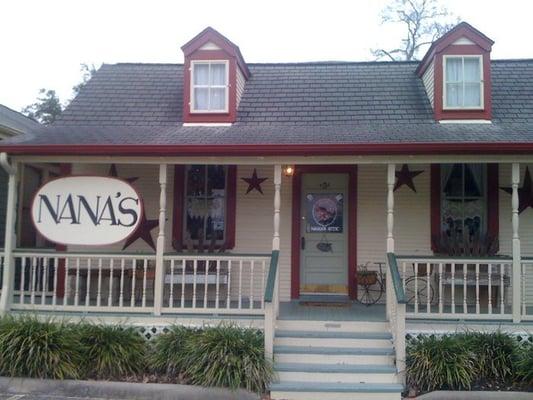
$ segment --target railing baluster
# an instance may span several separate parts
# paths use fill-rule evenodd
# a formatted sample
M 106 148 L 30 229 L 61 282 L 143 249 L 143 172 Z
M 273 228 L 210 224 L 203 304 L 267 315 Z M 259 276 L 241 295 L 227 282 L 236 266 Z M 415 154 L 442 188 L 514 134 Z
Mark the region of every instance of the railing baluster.
M 438 270 L 439 278 L 439 314 L 442 314 L 443 312 L 443 264 L 441 261 L 439 264 L 439 272 Z
M 480 267 L 479 263 L 476 263 L 475 268 L 476 295 L 476 314 L 480 314 Z
M 142 297 L 142 301 L 141 301 L 143 309 L 145 306 L 146 308 L 146 299 L 147 279 L 147 270 L 148 260 L 145 258 L 143 262 L 143 278 Z
M 20 304 L 24 304 L 25 300 L 25 271 L 26 267 L 27 257 L 22 257 L 21 262 L 21 272 L 20 289 L 19 302 Z
M 88 308 L 90 305 L 90 300 L 91 282 L 92 262 L 92 258 L 88 258 L 87 261 L 87 272 L 86 291 L 86 304 L 85 304 Z
M 64 287 L 64 302 L 63 306 L 68 305 L 68 298 L 70 294 L 70 288 L 68 284 L 70 258 L 66 257 L 65 258 L 65 268 Z
M 419 265 L 416 261 L 414 264 L 415 269 L 414 272 L 415 281 L 414 286 L 414 310 L 415 314 L 417 314 L 419 310 L 418 309 L 418 270 Z
M 209 275 L 208 273 L 209 265 L 209 261 L 208 259 L 204 261 L 204 293 L 203 308 L 207 308 L 208 296 L 208 279 Z
M 219 282 L 220 276 L 220 261 L 218 258 L 216 261 L 216 287 L 215 292 L 216 290 L 215 297 L 215 308 L 218 309 L 219 307 L 219 299 L 220 291 L 219 293 L 220 286 Z
M 169 295 L 169 307 L 173 307 L 174 302 L 174 298 L 173 294 L 174 290 L 174 271 L 175 263 L 174 259 L 172 259 L 170 265 L 171 270 L 170 271 L 170 276 Z
M 196 299 L 197 279 L 197 259 L 194 259 L 193 262 L 193 292 L 192 307 L 195 308 L 196 308 Z
M 181 260 L 182 270 L 182 279 L 181 294 L 180 305 L 181 303 L 181 308 L 184 308 L 185 306 L 185 295 L 186 275 L 186 260 Z
M 56 307 L 57 301 L 57 288 L 58 276 L 59 258 L 55 256 L 54 261 L 54 273 L 53 284 L 53 288 L 52 305 Z
M 242 270 L 243 264 L 242 260 L 239 260 L 239 279 L 238 298 L 238 309 L 242 309 Z
M 37 258 L 34 256 L 31 261 L 31 278 L 30 283 L 31 281 L 30 296 L 30 304 L 35 304 L 35 295 L 36 285 L 37 265 Z
M 404 260 L 402 263 L 402 283 L 404 292 L 405 294 L 406 284 L 406 263 Z
M 522 317 L 526 316 L 527 311 L 526 306 L 526 292 L 525 294 L 526 288 L 526 264 L 522 263 L 521 266 L 521 282 L 522 288 L 521 292 L 522 310 Z
M 125 264 L 125 260 L 123 257 L 121 260 L 121 271 L 120 282 L 119 301 L 119 307 L 122 308 L 123 306 L 123 301 L 124 295 L 123 297 L 124 291 Z
M 427 313 L 431 313 L 430 302 L 431 286 L 430 277 L 431 263 L 427 263 L 426 266 L 426 293 L 426 303 L 427 301 L 426 307 L 426 311 Z
M 505 311 L 504 308 L 505 307 L 504 302 L 505 295 L 504 282 L 505 265 L 504 263 L 500 263 L 500 314 L 504 314 Z
M 452 283 L 451 288 L 451 313 L 454 314 L 455 314 L 455 263 L 452 263 L 451 266 L 451 279 Z
M 113 288 L 114 260 L 112 257 L 110 260 L 109 271 L 109 275 L 108 294 L 108 307 L 111 307 L 113 302 L 112 299 L 113 292 Z
M 136 297 L 135 291 L 136 287 L 136 266 L 137 260 L 133 258 L 132 263 L 132 277 L 131 292 L 130 303 L 130 307 L 135 307 Z
M 492 314 L 492 267 L 491 263 L 489 263 L 487 264 L 488 276 L 488 314 Z
M 230 300 L 231 286 L 231 275 L 232 259 L 228 260 L 228 267 L 227 286 L 227 293 L 226 308 L 229 309 L 230 309 L 231 305 L 230 307 L 231 298 Z
M 252 259 L 250 262 L 250 297 L 249 301 L 250 303 L 249 308 L 252 309 L 253 309 L 254 303 L 254 262 Z
M 76 259 L 76 272 L 75 285 L 75 289 L 74 302 L 75 306 L 78 306 L 79 304 L 79 288 L 80 268 L 80 259 L 78 256 Z
M 468 313 L 467 304 L 467 278 L 468 268 L 468 264 L 465 262 L 463 265 L 463 313 L 466 314 Z
M 100 307 L 101 305 L 101 296 L 102 278 L 102 272 L 103 274 L 102 268 L 103 270 L 102 263 L 102 258 L 99 258 L 98 261 L 98 272 L 97 291 L 97 307 Z
M 261 275 L 262 277 L 261 284 L 261 288 L 260 293 L 264 293 L 265 289 L 265 274 L 266 264 L 264 259 L 262 262 L 262 271 Z M 261 309 L 264 309 L 264 296 L 260 296 L 261 302 Z

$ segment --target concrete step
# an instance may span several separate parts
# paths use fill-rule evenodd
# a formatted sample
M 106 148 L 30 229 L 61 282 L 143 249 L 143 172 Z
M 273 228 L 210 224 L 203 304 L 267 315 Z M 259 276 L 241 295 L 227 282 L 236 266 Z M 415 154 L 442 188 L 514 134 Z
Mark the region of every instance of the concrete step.
M 274 346 L 274 354 L 304 354 L 327 355 L 370 355 L 388 356 L 394 354 L 394 351 L 392 347 L 375 348 L 367 347 L 334 347 L 320 346 L 322 347 L 314 346 Z
M 392 347 L 391 339 L 370 338 L 332 337 L 328 338 L 305 336 L 299 336 L 295 337 L 289 336 L 279 336 L 277 332 L 274 340 L 274 344 L 280 346 L 307 346 L 314 347 L 312 346 L 325 347 L 362 347 L 381 348 Z
M 277 363 L 274 367 L 280 382 L 289 382 L 293 381 L 306 382 L 349 383 L 396 383 L 397 379 L 395 367 L 387 365 L 377 365 L 321 364 L 289 363 Z
M 288 320 L 278 319 L 276 325 L 276 330 L 285 331 L 291 330 L 296 331 L 347 332 L 390 332 L 390 328 L 389 323 L 385 321 L 381 322 L 357 321 L 344 321 L 302 320 Z
M 271 399 L 276 400 L 341 400 L 401 400 L 402 385 L 393 383 L 339 383 L 290 381 L 288 382 L 275 383 L 271 385 Z
M 375 332 L 347 332 L 339 331 L 341 332 L 331 331 L 314 331 L 292 330 L 278 330 L 276 333 L 276 337 L 310 338 L 319 338 L 328 339 L 332 338 L 355 339 L 386 339 L 391 340 L 392 336 L 390 332 L 379 331 Z
M 388 355 L 370 354 L 345 354 L 335 353 L 331 354 L 313 353 L 274 353 L 275 361 L 281 363 L 293 362 L 297 363 L 320 364 L 342 364 L 363 365 L 368 364 L 393 365 L 394 360 L 394 356 L 392 353 Z

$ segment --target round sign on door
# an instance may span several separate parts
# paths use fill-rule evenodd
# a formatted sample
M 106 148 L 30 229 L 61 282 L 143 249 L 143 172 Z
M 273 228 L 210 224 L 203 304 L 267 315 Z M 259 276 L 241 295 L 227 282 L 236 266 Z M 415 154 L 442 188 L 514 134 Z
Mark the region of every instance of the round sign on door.
M 32 219 L 37 231 L 47 239 L 56 243 L 68 245 L 105 245 L 114 243 L 124 240 L 138 228 L 142 215 L 142 201 L 140 196 L 130 184 L 122 180 L 111 177 L 85 176 L 70 176 L 53 180 L 45 184 L 35 193 L 32 205 Z

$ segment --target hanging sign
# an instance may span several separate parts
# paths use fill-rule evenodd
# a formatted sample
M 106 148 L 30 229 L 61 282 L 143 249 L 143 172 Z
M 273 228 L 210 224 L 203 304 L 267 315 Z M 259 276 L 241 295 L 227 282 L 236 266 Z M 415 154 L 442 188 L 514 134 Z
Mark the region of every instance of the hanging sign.
M 307 233 L 320 232 L 343 233 L 343 194 L 339 193 L 323 193 L 313 194 L 311 193 L 306 195 L 307 205 Z
M 33 223 L 39 233 L 52 242 L 67 245 L 106 245 L 121 241 L 129 237 L 138 228 L 142 215 L 142 201 L 140 196 L 137 192 L 128 182 L 112 177 L 90 176 L 69 176 L 50 181 L 45 184 L 35 193 L 31 210 Z

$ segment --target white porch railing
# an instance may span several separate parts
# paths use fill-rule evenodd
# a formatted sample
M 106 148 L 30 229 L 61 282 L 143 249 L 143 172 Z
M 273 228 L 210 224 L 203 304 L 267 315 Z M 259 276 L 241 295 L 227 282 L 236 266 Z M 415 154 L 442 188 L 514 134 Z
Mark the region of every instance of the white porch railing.
M 270 256 L 262 255 L 164 255 L 164 281 L 162 292 L 157 294 L 155 254 L 118 253 L 114 254 L 16 250 L 14 254 L 15 277 L 11 308 L 17 310 L 38 310 L 129 313 L 134 312 L 154 312 L 154 303 L 161 295 L 162 313 L 195 313 L 262 314 L 264 309 L 264 298 L 265 282 L 268 271 Z
M 407 302 L 406 313 L 408 318 L 512 319 L 512 259 L 507 257 L 483 258 L 449 258 L 427 257 L 409 257 L 397 256 L 399 271 Z

